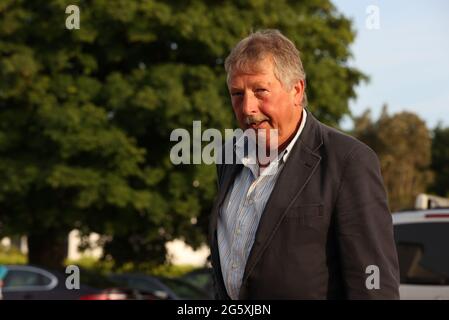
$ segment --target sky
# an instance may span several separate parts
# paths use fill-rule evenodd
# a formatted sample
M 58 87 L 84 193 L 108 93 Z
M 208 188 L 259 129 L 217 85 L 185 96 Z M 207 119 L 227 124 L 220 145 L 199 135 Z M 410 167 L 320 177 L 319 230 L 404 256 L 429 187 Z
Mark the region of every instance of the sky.
M 403 111 L 410 111 L 419 115 L 426 123 L 429 128 L 434 128 L 440 121 L 443 126 L 449 126 L 449 1 L 445 0 L 412 1 L 398 0 L 332 0 L 338 11 L 353 21 L 353 27 L 357 33 L 356 38 L 351 47 L 353 55 L 350 65 L 355 66 L 370 77 L 370 83 L 359 85 L 356 89 L 357 99 L 349 103 L 353 115 L 359 115 L 369 107 L 372 111 L 373 118 L 377 119 L 384 103 L 388 105 L 388 109 L 391 114 Z M 347 117 L 341 124 L 342 128 L 347 129 L 352 128 L 352 121 Z M 375 24 L 376 13 L 369 6 L 375 6 L 374 10 L 378 10 L 378 29 Z

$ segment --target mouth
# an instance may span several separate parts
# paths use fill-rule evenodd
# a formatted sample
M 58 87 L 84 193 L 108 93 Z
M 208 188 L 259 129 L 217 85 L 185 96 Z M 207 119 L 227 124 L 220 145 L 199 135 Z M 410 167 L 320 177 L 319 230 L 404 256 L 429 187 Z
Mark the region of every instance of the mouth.
M 266 126 L 265 125 L 265 124 L 268 125 L 268 120 L 262 120 L 264 121 L 254 122 L 250 123 L 249 126 L 250 128 L 255 129 L 261 129 Z

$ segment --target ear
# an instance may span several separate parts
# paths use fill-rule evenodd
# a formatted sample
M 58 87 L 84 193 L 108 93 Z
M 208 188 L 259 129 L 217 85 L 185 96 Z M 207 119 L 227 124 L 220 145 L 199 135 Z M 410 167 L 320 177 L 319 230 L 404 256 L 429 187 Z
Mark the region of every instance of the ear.
M 300 80 L 293 86 L 292 91 L 295 107 L 301 105 L 304 94 L 304 80 Z

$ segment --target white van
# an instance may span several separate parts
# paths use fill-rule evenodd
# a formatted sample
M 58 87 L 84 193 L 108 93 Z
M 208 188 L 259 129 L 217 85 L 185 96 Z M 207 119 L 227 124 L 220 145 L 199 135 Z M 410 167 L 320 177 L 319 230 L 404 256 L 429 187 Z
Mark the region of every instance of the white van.
M 400 295 L 401 299 L 418 299 L 422 300 L 433 299 L 449 299 L 449 208 L 438 208 L 433 209 L 425 209 L 399 212 L 393 214 L 393 219 L 395 238 L 399 258 L 401 283 L 400 290 Z

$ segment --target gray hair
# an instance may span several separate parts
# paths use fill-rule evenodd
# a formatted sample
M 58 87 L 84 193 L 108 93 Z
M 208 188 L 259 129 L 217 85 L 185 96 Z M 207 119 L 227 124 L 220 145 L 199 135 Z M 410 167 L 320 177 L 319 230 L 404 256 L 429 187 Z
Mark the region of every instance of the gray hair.
M 232 72 L 238 70 L 238 71 L 250 73 L 258 71 L 259 63 L 266 58 L 270 58 L 273 62 L 275 76 L 286 89 L 290 90 L 298 81 L 303 80 L 306 86 L 306 75 L 300 57 L 300 53 L 291 40 L 284 36 L 279 30 L 273 29 L 265 29 L 252 33 L 248 36 L 240 41 L 233 49 L 225 61 L 225 69 L 227 73 L 227 80 L 229 81 Z M 303 107 L 307 107 L 307 97 L 305 91 L 301 104 Z

